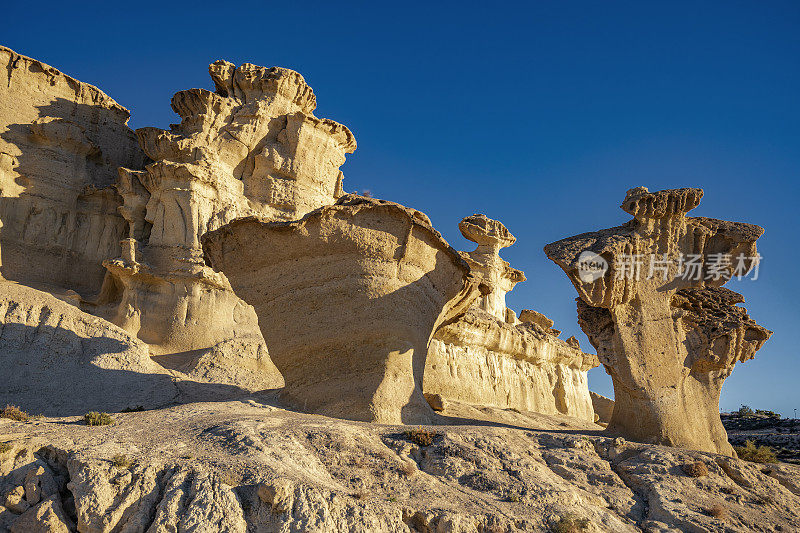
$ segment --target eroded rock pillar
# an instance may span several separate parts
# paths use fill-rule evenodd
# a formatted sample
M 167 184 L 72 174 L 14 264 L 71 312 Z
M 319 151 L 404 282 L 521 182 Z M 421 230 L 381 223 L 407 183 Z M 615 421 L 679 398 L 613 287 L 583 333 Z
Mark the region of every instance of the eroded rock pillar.
M 607 430 L 634 440 L 733 455 L 718 414 L 721 386 L 737 362 L 750 360 L 772 333 L 751 320 L 744 309 L 735 305 L 743 301 L 741 295 L 720 287 L 734 275 L 744 275 L 759 259 L 755 243 L 764 230 L 754 225 L 700 217 L 686 217 L 686 213 L 698 205 L 704 191 L 690 188 L 653 192 L 641 187 L 629 191 L 621 207 L 634 218 L 621 226 L 569 238 L 545 246 L 545 254 L 565 271 L 579 293 L 578 310 L 580 325 L 598 351 L 598 356 L 613 379 L 616 406 Z

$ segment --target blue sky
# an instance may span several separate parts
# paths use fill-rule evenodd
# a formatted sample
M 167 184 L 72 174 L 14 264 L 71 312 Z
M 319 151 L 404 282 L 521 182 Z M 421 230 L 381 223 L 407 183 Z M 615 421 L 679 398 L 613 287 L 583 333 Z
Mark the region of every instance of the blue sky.
M 508 296 L 510 308 L 537 308 L 554 319 L 564 338 L 574 333 L 591 350 L 576 321 L 574 291 L 562 272 L 542 254 L 543 245 L 570 235 L 616 225 L 630 218 L 618 208 L 628 188 L 643 185 L 653 190 L 686 186 L 704 187 L 706 197 L 693 214 L 760 224 L 767 229 L 758 246 L 764 258 L 759 281 L 730 282 L 727 286 L 744 294 L 752 317 L 775 333 L 753 361 L 738 365 L 723 389 L 721 408 L 734 409 L 743 403 L 789 415 L 800 406 L 798 342 L 798 200 L 800 167 L 800 3 L 794 2 L 672 2 L 392 3 L 209 3 L 127 2 L 123 5 L 6 2 L 0 43 L 101 88 L 132 112 L 131 127 L 166 126 L 177 119 L 168 103 L 176 91 L 192 87 L 212 88 L 206 66 L 215 59 L 288 67 L 301 72 L 317 94 L 319 115 L 348 125 L 360 145 L 344 166 L 346 190 L 362 190 L 424 211 L 454 247 L 470 248 L 456 228 L 461 217 L 478 212 L 503 221 L 519 240 L 502 255 L 529 277 Z M 613 387 L 602 369 L 590 371 L 590 388 L 610 396 Z

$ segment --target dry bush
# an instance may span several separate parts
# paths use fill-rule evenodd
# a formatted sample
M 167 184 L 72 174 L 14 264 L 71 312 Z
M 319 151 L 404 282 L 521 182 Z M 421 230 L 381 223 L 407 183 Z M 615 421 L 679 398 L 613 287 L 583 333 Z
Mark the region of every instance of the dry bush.
M 697 478 L 698 477 L 707 476 L 709 472 L 706 464 L 701 461 L 696 461 L 694 462 L 685 464 L 681 467 L 684 473 L 689 476 Z
M 87 425 L 92 426 L 97 426 L 112 425 L 114 422 L 113 418 L 107 413 L 89 412 L 84 415 L 84 419 Z
M 0 418 L 5 418 L 17 421 L 24 422 L 29 421 L 30 417 L 27 413 L 19 409 L 17 406 L 7 405 L 0 413 Z
M 436 432 L 419 427 L 420 428 L 405 431 L 406 438 L 412 442 L 420 446 L 427 446 L 431 445 L 436 435 Z
M 711 506 L 710 508 L 706 509 L 706 513 L 710 516 L 717 519 L 724 519 L 727 515 L 727 511 L 722 505 L 717 503 Z
M 119 469 L 129 469 L 132 465 L 132 461 L 125 455 L 121 454 L 117 454 L 112 458 L 112 462 L 113 466 Z
M 11 450 L 12 449 L 12 445 L 11 444 L 6 442 L 2 442 L 1 444 L 0 442 L 0 453 L 5 453 Z
M 748 439 L 745 443 L 745 446 L 734 446 L 734 449 L 740 459 L 758 463 L 777 463 L 778 461 L 774 451 L 770 447 L 762 445 L 757 447 L 753 441 Z
M 400 472 L 407 477 L 411 477 L 416 473 L 418 469 L 416 465 L 410 462 L 403 462 L 399 468 Z
M 579 533 L 588 530 L 590 523 L 587 518 L 583 518 L 572 512 L 561 517 L 559 521 L 552 526 L 553 533 Z

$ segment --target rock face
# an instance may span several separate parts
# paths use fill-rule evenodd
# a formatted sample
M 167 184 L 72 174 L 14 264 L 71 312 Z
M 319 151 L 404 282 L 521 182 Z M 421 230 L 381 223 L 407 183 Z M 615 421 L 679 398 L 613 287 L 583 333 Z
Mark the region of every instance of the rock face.
M 518 320 L 512 310 L 506 307 L 505 296 L 519 282 L 525 280 L 524 273 L 513 268 L 499 256 L 500 249 L 512 245 L 516 239 L 502 223 L 477 214 L 462 219 L 459 228 L 466 238 L 478 244 L 476 250 L 461 254 L 479 280 L 481 296 L 462 318 L 446 323 L 437 330 L 430 344 L 424 375 L 424 391 L 429 394 L 437 394 L 446 399 L 477 405 L 511 408 L 548 414 L 564 414 L 595 421 L 587 384 L 587 371 L 599 364 L 596 356 L 587 354 L 559 339 L 552 328 L 553 322 L 540 313 L 525 309 Z
M 594 411 L 597 416 L 598 421 L 604 424 L 608 424 L 610 422 L 613 412 L 614 404 L 614 400 L 611 399 L 597 393 L 590 391 L 590 397 L 592 401 Z
M 217 61 L 208 68 L 217 90 L 193 89 L 177 92 L 171 105 L 183 120 L 168 131 L 152 128 L 137 129 L 139 141 L 146 154 L 155 161 L 143 171 L 121 169 L 118 188 L 125 201 L 121 211 L 129 226 L 121 257 L 105 262 L 110 274 L 102 303 L 113 321 L 150 344 L 154 353 L 166 354 L 213 348 L 234 339 L 257 360 L 263 359 L 263 343 L 254 311 L 234 294 L 224 276 L 204 265 L 199 237 L 239 217 L 257 215 L 266 220 L 294 220 L 314 209 L 334 202 L 341 193 L 342 176 L 339 167 L 356 146 L 354 137 L 345 126 L 313 116 L 316 97 L 301 75 L 291 70 Z M 274 385 L 280 385 L 276 374 Z
M 800 527 L 800 470 L 792 465 L 760 465 L 713 454 L 626 442 L 576 428 L 567 416 L 543 425 L 544 419 L 527 420 L 546 430 L 529 429 L 522 414 L 513 426 L 430 426 L 431 441 L 419 443 L 398 428 L 302 415 L 251 402 L 185 405 L 163 410 L 116 415 L 117 425 L 91 429 L 71 419 L 43 419 L 35 425 L 0 420 L 0 441 L 8 444 L 0 453 L 0 531 L 46 531 L 45 524 L 82 532 L 269 531 L 442 531 L 464 533 L 565 530 L 565 517 L 586 521 L 586 527 L 575 531 L 651 532 L 714 531 L 797 531 Z M 700 462 L 706 475 L 691 478 L 683 467 Z M 2 504 L 10 498 L 15 502 L 13 511 Z M 35 484 L 39 493 L 25 489 Z
M 150 359 L 147 346 L 118 327 L 102 319 L 83 312 L 77 308 L 44 292 L 3 280 L 0 284 L 0 366 L 3 370 L 0 391 L 0 405 L 18 405 L 32 413 L 51 415 L 75 415 L 94 410 L 113 411 L 136 407 L 152 408 L 170 404 L 178 394 L 173 378 Z
M 719 398 L 722 384 L 737 362 L 750 360 L 772 333 L 755 323 L 737 303 L 744 301 L 740 295 L 721 287 L 734 273 L 743 274 L 757 262 L 756 241 L 764 229 L 753 225 L 699 217 L 686 217 L 686 213 L 698 205 L 703 193 L 701 189 L 677 189 L 651 193 L 642 187 L 630 190 L 621 207 L 635 218 L 622 226 L 570 238 L 545 246 L 545 254 L 565 271 L 579 293 L 578 306 L 579 321 L 612 378 L 615 391 L 615 406 L 608 430 L 631 439 L 733 455 L 719 416 Z M 700 269 L 689 268 L 690 264 L 700 264 Z
M 116 210 L 122 201 L 113 187 L 119 165 L 134 169 L 142 169 L 145 159 L 134 134 L 127 126 L 129 112 L 95 87 L 78 81 L 39 61 L 19 55 L 8 48 L 0 47 L 0 166 L 0 250 L 3 277 L 23 283 L 74 290 L 87 299 L 100 292 L 105 273 L 102 261 L 120 255 L 120 240 L 126 235 L 126 223 Z
M 428 342 L 436 326 L 463 311 L 477 295 L 477 285 L 469 275 L 469 267 L 432 227 L 426 215 L 394 203 L 349 195 L 340 199 L 336 205 L 316 210 L 298 221 L 269 223 L 257 218 L 243 218 L 204 236 L 202 242 L 209 263 L 228 277 L 237 294 L 254 306 L 271 356 L 286 380 L 285 396 L 290 404 L 307 411 L 333 416 L 386 423 L 424 423 L 434 415 L 420 392 Z

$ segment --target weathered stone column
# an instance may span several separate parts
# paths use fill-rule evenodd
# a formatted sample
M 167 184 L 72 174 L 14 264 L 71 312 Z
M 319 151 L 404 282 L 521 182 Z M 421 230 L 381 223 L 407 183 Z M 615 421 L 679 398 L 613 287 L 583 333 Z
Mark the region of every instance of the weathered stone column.
M 630 222 L 611 229 L 579 235 L 547 245 L 544 252 L 565 271 L 579 293 L 578 310 L 580 325 L 598 351 L 598 356 L 613 380 L 616 401 L 608 431 L 629 439 L 734 455 L 717 410 L 722 383 L 738 361 L 750 360 L 772 333 L 751 320 L 744 309 L 734 305 L 743 301 L 742 296 L 721 287 L 735 271 L 743 275 L 758 259 L 755 242 L 764 230 L 754 225 L 697 217 L 686 217 L 686 213 L 698 205 L 704 191 L 690 188 L 654 192 L 641 187 L 629 191 L 621 208 L 635 217 Z
M 595 355 L 583 353 L 578 346 L 558 338 L 559 332 L 552 329 L 553 322 L 535 311 L 522 310 L 519 320 L 505 302 L 506 295 L 518 283 L 525 280 L 523 272 L 514 268 L 498 254 L 501 249 L 512 245 L 516 239 L 501 222 L 479 213 L 462 219 L 459 228 L 464 237 L 477 244 L 477 248 L 470 252 L 460 252 L 479 282 L 481 296 L 464 315 L 441 326 L 435 333 L 428 350 L 423 387 L 426 394 L 439 395 L 444 399 L 473 405 L 520 409 L 548 414 L 562 414 L 595 421 L 587 383 L 587 369 L 600 365 Z

